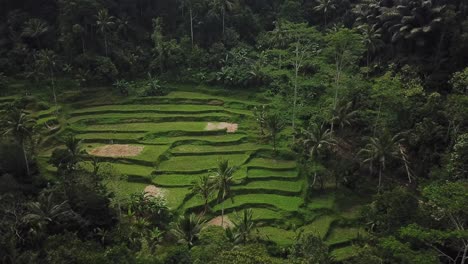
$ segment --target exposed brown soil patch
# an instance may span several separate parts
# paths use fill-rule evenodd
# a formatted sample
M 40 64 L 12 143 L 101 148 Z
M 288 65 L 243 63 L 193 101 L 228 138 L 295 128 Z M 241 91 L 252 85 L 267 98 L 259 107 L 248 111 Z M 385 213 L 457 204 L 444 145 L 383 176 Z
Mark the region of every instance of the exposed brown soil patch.
M 139 155 L 143 150 L 145 148 L 142 146 L 135 146 L 124 144 L 114 144 L 110 145 L 107 145 L 95 148 L 88 153 L 95 156 L 110 157 L 131 157 Z
M 161 188 L 159 188 L 153 185 L 147 185 L 144 190 L 145 196 L 160 197 L 164 197 L 166 192 Z
M 224 218 L 222 222 L 222 217 L 220 216 L 214 218 L 210 220 L 207 224 L 209 226 L 221 226 L 225 229 L 229 227 L 230 228 L 234 227 L 234 225 L 231 220 L 227 217 L 229 216 L 224 215 Z M 223 221 L 223 224 L 222 226 L 221 224 Z
M 225 130 L 229 133 L 233 133 L 237 131 L 238 129 L 238 124 L 234 123 L 220 122 L 208 122 L 205 128 L 205 130 L 211 131 L 212 130 L 220 130 L 227 129 Z

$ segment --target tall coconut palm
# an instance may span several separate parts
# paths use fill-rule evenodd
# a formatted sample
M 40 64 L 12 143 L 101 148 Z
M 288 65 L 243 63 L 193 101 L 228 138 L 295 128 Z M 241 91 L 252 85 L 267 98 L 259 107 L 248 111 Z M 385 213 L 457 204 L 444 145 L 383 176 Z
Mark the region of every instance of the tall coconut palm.
M 217 9 L 221 10 L 222 22 L 222 32 L 224 38 L 225 30 L 225 18 L 226 12 L 231 10 L 234 8 L 235 4 L 235 0 L 213 0 L 213 6 Z
M 187 244 L 190 249 L 194 244 L 198 238 L 200 232 L 204 226 L 206 222 L 203 218 L 192 213 L 193 214 L 182 216 L 171 231 L 171 233 L 177 237 L 179 243 Z
M 303 130 L 299 139 L 298 142 L 304 149 L 305 155 L 309 160 L 313 162 L 314 170 L 314 177 L 311 186 L 315 185 L 317 178 L 317 163 L 320 157 L 326 149 L 335 143 L 331 130 L 326 128 L 324 124 L 320 125 L 316 124 L 312 124 L 307 130 Z M 323 186 L 323 180 L 322 182 L 322 188 Z
M 40 37 L 46 33 L 49 29 L 49 27 L 46 21 L 45 21 L 41 19 L 33 18 L 28 20 L 25 24 L 21 35 L 24 37 L 29 38 L 35 39 L 37 47 L 37 48 L 41 49 Z
M 115 17 L 110 15 L 109 14 L 107 9 L 103 9 L 98 12 L 98 13 L 96 17 L 96 24 L 98 28 L 98 31 L 103 35 L 104 39 L 105 53 L 107 57 L 108 55 L 108 43 L 107 36 L 110 31 L 114 27 L 115 23 Z
M 270 113 L 265 116 L 265 124 L 266 128 L 269 132 L 271 140 L 272 140 L 273 146 L 274 151 L 276 151 L 277 143 L 277 139 L 278 135 L 284 127 L 285 126 L 283 118 L 278 114 L 276 113 Z
M 198 181 L 193 182 L 193 184 L 191 188 L 192 193 L 196 194 L 202 198 L 204 202 L 204 206 L 203 215 L 207 212 L 208 208 L 208 204 L 210 199 L 213 195 L 215 190 L 214 191 L 214 186 L 212 181 L 209 176 L 203 176 L 199 177 Z
M 324 27 L 326 27 L 327 23 L 327 19 L 328 15 L 332 13 L 336 8 L 336 5 L 334 0 L 316 0 L 317 6 L 316 6 L 312 9 L 317 12 L 319 12 L 323 14 L 324 22 Z
M 217 192 L 217 199 L 218 203 L 222 203 L 221 220 L 221 226 L 224 226 L 224 206 L 225 206 L 223 201 L 229 197 L 233 202 L 233 197 L 231 191 L 231 187 L 234 181 L 234 173 L 237 169 L 237 167 L 233 167 L 229 166 L 229 160 L 222 160 L 218 162 L 218 166 L 216 170 L 214 170 L 211 179 L 213 181 L 214 187 Z
M 57 96 L 55 86 L 55 71 L 58 60 L 58 58 L 55 52 L 51 50 L 48 50 L 44 49 L 46 50 L 41 50 L 36 54 L 36 58 L 35 58 L 37 66 L 39 67 L 44 74 L 48 74 L 49 76 L 50 81 L 52 89 L 53 96 L 55 108 L 56 115 L 58 110 L 57 105 Z
M 374 168 L 375 164 L 378 164 L 378 191 L 380 192 L 382 185 L 382 175 L 386 168 L 387 163 L 392 159 L 398 158 L 400 155 L 400 144 L 402 140 L 401 134 L 396 134 L 395 136 L 391 136 L 388 132 L 384 132 L 378 137 L 371 137 L 365 147 L 358 152 L 363 158 L 363 163 L 368 163 L 371 174 L 373 173 Z
M 352 102 L 348 102 L 346 103 L 338 103 L 338 104 L 337 108 L 333 110 L 331 122 L 338 126 L 339 129 L 342 130 L 347 126 L 350 126 L 353 121 L 354 121 L 357 114 L 357 111 L 352 110 Z
M 6 117 L 3 127 L 4 129 L 2 135 L 11 135 L 15 139 L 22 149 L 25 162 L 26 170 L 28 177 L 30 174 L 30 170 L 27 152 L 26 147 L 26 140 L 32 138 L 33 128 L 36 122 L 32 119 L 25 113 L 21 110 L 17 109 L 12 109 Z
M 85 153 L 81 148 L 81 140 L 78 139 L 74 136 L 72 135 L 67 137 L 64 143 L 65 143 L 66 148 L 68 157 L 65 157 L 68 162 L 67 167 L 68 170 L 73 170 L 76 168 L 76 164 L 82 159 Z
M 244 209 L 242 215 L 238 216 L 236 221 L 233 221 L 235 234 L 234 233 L 234 238 L 235 242 L 240 242 L 244 244 L 244 245 L 248 242 L 251 232 L 255 229 L 256 225 L 254 221 L 253 220 L 253 213 L 252 209 Z
M 39 197 L 38 201 L 28 203 L 27 206 L 29 213 L 23 217 L 23 221 L 37 228 L 37 231 L 43 230 L 49 224 L 60 219 L 64 215 L 72 212 L 66 200 L 62 202 L 58 203 L 54 200 L 53 193 L 47 195 L 43 193 Z
M 366 48 L 366 59 L 367 67 L 369 67 L 370 62 L 370 58 L 383 44 L 382 37 L 382 33 L 381 35 L 382 30 L 375 25 L 372 25 L 364 24 L 358 27 L 362 34 L 362 40 Z

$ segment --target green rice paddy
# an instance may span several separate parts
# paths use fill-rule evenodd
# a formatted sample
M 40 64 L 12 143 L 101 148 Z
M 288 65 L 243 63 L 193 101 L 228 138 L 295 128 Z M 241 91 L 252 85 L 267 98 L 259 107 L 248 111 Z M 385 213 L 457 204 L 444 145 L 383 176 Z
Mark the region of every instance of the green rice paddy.
M 192 194 L 189 187 L 201 176 L 210 175 L 220 159 L 228 159 L 231 166 L 238 166 L 238 170 L 235 174 L 235 184 L 232 188 L 234 197 L 218 204 L 214 197 L 210 200 L 211 216 L 219 215 L 223 207 L 230 219 L 236 220 L 236 214 L 247 208 L 252 208 L 254 219 L 260 226 L 256 235 L 263 239 L 271 240 L 281 246 L 287 246 L 293 243 L 298 231 L 319 233 L 330 245 L 343 245 L 343 249 L 334 246 L 333 254 L 340 258 L 344 258 L 349 249 L 350 242 L 356 238 L 357 228 L 336 226 L 332 223 L 342 216 L 324 213 L 324 209 L 333 211 L 336 206 L 336 198 L 333 192 L 314 195 L 312 201 L 305 201 L 304 196 L 307 184 L 295 161 L 274 156 L 271 145 L 259 140 L 252 111 L 253 106 L 260 105 L 260 102 L 236 97 L 215 95 L 207 88 L 203 92 L 183 91 L 174 91 L 165 96 L 157 97 L 142 97 L 122 98 L 120 102 L 106 104 L 102 98 L 83 102 L 77 102 L 75 108 L 60 109 L 60 119 L 53 116 L 57 109 L 53 108 L 34 113 L 39 124 L 59 120 L 61 128 L 53 137 L 60 139 L 71 133 L 82 140 L 84 149 L 89 152 L 98 147 L 115 144 L 126 144 L 143 147 L 141 153 L 132 157 L 101 157 L 103 165 L 110 166 L 123 177 L 116 180 L 107 179 L 106 184 L 122 199 L 128 198 L 131 193 L 142 192 L 146 186 L 153 184 L 163 189 L 169 207 L 182 213 L 186 210 L 197 211 L 204 205 L 201 198 Z M 222 129 L 211 131 L 205 130 L 208 122 L 229 122 L 238 124 L 238 129 L 234 134 Z M 292 228 L 291 219 L 298 219 L 297 215 L 304 210 L 317 211 L 317 216 L 314 220 Z M 52 150 L 49 148 L 42 153 L 41 170 L 53 173 L 53 169 L 45 160 Z M 348 210 L 345 215 L 352 218 L 354 210 Z M 84 162 L 83 167 L 91 169 L 89 162 Z

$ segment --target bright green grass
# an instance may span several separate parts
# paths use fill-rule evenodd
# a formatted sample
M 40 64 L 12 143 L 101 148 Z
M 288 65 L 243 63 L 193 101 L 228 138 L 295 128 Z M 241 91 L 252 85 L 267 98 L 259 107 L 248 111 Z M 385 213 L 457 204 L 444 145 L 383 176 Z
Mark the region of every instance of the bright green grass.
M 53 121 L 57 121 L 57 117 L 53 116 L 49 116 L 47 117 L 46 117 L 39 119 L 36 121 L 36 125 L 43 125 L 48 122 Z
M 137 112 L 131 113 L 104 113 L 85 115 L 81 115 L 72 117 L 67 120 L 70 123 L 75 123 L 81 121 L 90 121 L 97 124 L 102 123 L 123 122 L 131 120 L 146 119 L 170 119 L 176 121 L 182 118 L 194 118 L 207 119 L 211 117 L 216 118 L 222 117 L 227 119 L 230 118 L 230 115 L 223 113 L 214 113 L 206 114 L 188 113 L 184 114 L 170 113 L 148 113 L 142 114 Z
M 233 190 L 246 189 L 250 189 L 267 190 L 265 191 L 272 190 L 286 191 L 293 192 L 300 192 L 302 189 L 303 185 L 303 181 L 285 181 L 271 180 L 269 181 L 259 181 L 251 182 L 245 185 L 241 185 L 232 187 Z
M 303 202 L 303 198 L 292 196 L 286 196 L 271 194 L 247 194 L 245 195 L 238 195 L 234 197 L 234 203 L 229 199 L 223 202 L 225 209 L 234 208 L 247 204 L 261 204 L 270 205 L 282 210 L 289 211 L 296 211 Z M 220 211 L 223 205 L 221 204 L 215 206 L 214 210 Z
M 327 215 L 325 215 L 318 218 L 314 221 L 311 223 L 300 228 L 302 230 L 306 233 L 313 233 L 325 238 L 330 227 L 332 223 L 335 219 L 335 217 Z
M 279 171 L 275 170 L 265 169 L 249 168 L 248 171 L 248 178 L 295 178 L 298 176 L 298 172 L 295 170 Z
M 164 98 L 182 98 L 199 99 L 203 99 L 218 100 L 223 101 L 227 103 L 240 103 L 248 105 L 257 105 L 261 104 L 257 102 L 238 99 L 233 99 L 232 97 L 228 97 L 212 95 L 203 93 L 190 92 L 182 91 L 176 91 L 168 94 L 169 95 L 164 96 Z
M 351 228 L 335 227 L 333 228 L 332 228 L 327 236 L 326 241 L 327 244 L 331 245 L 351 241 L 357 238 L 358 234 L 359 233 L 363 233 L 363 230 L 362 230 L 358 228 Z
M 156 185 L 167 186 L 188 186 L 192 185 L 193 182 L 198 180 L 202 175 L 207 175 L 205 174 L 189 174 L 185 175 L 171 174 L 160 174 L 162 175 L 157 175 L 153 176 L 153 180 L 152 180 Z
M 190 145 L 184 145 L 178 146 L 172 149 L 171 150 L 172 153 L 207 153 L 218 152 L 241 151 L 250 151 L 257 150 L 263 147 L 262 145 L 259 145 L 251 143 L 246 143 L 242 144 L 239 144 L 224 146 L 197 145 L 192 144 Z
M 268 220 L 275 220 L 282 219 L 283 217 L 281 213 L 281 212 L 263 208 L 251 208 L 253 215 L 252 213 L 253 220 L 257 221 Z M 242 217 L 242 210 L 238 210 L 240 211 L 229 213 L 228 215 L 230 220 L 236 221 L 238 217 Z
M 130 182 L 123 180 L 112 180 L 112 182 L 108 180 L 104 182 L 108 188 L 109 189 L 115 193 L 119 198 L 124 199 L 129 199 L 131 194 L 136 193 L 142 193 L 148 184 L 135 182 Z
M 165 196 L 168 202 L 168 204 L 171 209 L 175 209 L 179 207 L 182 203 L 186 195 L 190 193 L 190 190 L 187 188 L 163 188 L 164 192 L 164 196 Z
M 250 161 L 248 165 L 250 166 L 254 166 L 270 168 L 277 168 L 281 169 L 286 168 L 292 168 L 290 169 L 296 168 L 296 165 L 295 161 L 283 160 L 272 159 L 260 158 L 255 158 Z
M 32 115 L 38 118 L 42 118 L 53 115 L 56 111 L 60 111 L 61 106 L 54 107 L 56 106 L 53 106 L 48 109 L 39 111 L 33 114 L 35 115 Z
M 259 233 L 258 234 L 261 239 L 272 241 L 279 245 L 280 246 L 287 246 L 291 245 L 294 241 L 297 235 L 296 232 L 289 230 L 282 229 L 275 227 L 269 226 L 265 226 L 267 227 L 259 227 L 258 229 Z
M 166 104 L 156 105 L 134 104 L 114 104 L 112 105 L 106 105 L 86 108 L 73 111 L 72 114 L 73 116 L 85 114 L 97 113 L 104 112 L 102 113 L 117 112 L 121 113 L 126 112 L 135 112 L 172 113 L 202 113 L 223 112 L 235 114 L 246 115 L 252 115 L 252 111 L 237 109 L 229 109 L 221 106 L 207 105 L 174 104 L 176 105 Z
M 113 168 L 114 170 L 120 174 L 124 175 L 133 176 L 150 177 L 151 174 L 154 170 L 154 168 L 152 167 L 145 166 L 133 164 L 128 164 L 109 162 L 101 162 L 101 166 L 109 166 Z M 83 162 L 79 164 L 83 165 L 83 168 L 90 170 L 92 168 L 90 162 Z
M 161 163 L 158 169 L 160 171 L 195 171 L 200 170 L 211 169 L 215 168 L 220 160 L 225 159 L 229 160 L 230 166 L 238 166 L 242 164 L 249 156 L 242 154 L 230 154 L 228 155 L 205 155 L 199 156 L 195 155 L 191 156 L 178 156 L 172 157 L 168 160 Z
M 326 193 L 313 197 L 307 205 L 307 208 L 311 210 L 322 209 L 326 208 L 327 209 L 333 209 L 333 208 L 335 204 L 335 193 Z
M 106 138 L 110 142 L 113 140 L 136 140 L 140 138 L 144 137 L 145 133 L 81 133 L 75 135 L 77 139 L 80 139 L 88 141 L 97 140 L 106 140 Z
M 104 131 L 115 131 L 128 132 L 132 131 L 149 132 L 158 132 L 181 131 L 203 131 L 206 126 L 207 122 L 174 122 L 152 123 L 146 123 L 131 123 L 117 124 L 95 125 L 81 126 L 77 126 L 76 129 L 80 131 L 97 131 L 95 132 Z
M 212 143 L 235 143 L 246 138 L 246 135 L 242 134 L 227 134 L 223 135 L 213 135 L 193 136 L 189 136 L 167 137 L 145 138 L 140 142 L 151 144 L 171 144 L 175 142 L 189 141 L 191 142 L 198 141 Z
M 331 252 L 331 254 L 337 262 L 338 261 L 342 261 L 350 258 L 354 256 L 359 252 L 359 248 L 357 246 L 351 245 L 352 246 L 348 246 L 335 249 Z

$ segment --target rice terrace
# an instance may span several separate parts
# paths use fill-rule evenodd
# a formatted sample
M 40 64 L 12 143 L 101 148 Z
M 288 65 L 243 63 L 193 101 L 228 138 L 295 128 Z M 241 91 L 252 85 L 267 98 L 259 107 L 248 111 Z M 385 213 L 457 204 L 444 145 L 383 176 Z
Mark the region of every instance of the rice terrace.
M 468 0 L 40 0 L 1 0 L 0 5 L 0 203 L 0 264 L 468 264 Z
M 48 162 L 54 149 L 65 147 L 61 144 L 68 135 L 74 135 L 81 143 L 85 152 L 102 161 L 101 167 L 117 171 L 116 177 L 105 180 L 122 199 L 126 199 L 132 193 L 154 190 L 166 199 L 170 208 L 180 212 L 200 212 L 203 207 L 203 200 L 189 189 L 201 176 L 210 175 L 220 160 L 228 160 L 230 165 L 238 167 L 234 175 L 233 198 L 217 204 L 216 197 L 210 198 L 211 218 L 220 217 L 222 206 L 226 212 L 226 222 L 244 208 L 251 208 L 255 221 L 259 224 L 256 235 L 261 239 L 273 241 L 282 246 L 289 246 L 299 232 L 308 231 L 319 233 L 331 247 L 337 258 L 344 257 L 353 252 L 352 241 L 365 233 L 358 228 L 345 223 L 356 215 L 359 206 L 349 202 L 349 196 L 335 192 L 333 185 L 323 191 L 317 190 L 312 199 L 305 203 L 306 181 L 300 171 L 292 153 L 281 146 L 276 154 L 271 145 L 260 138 L 253 110 L 265 103 L 252 98 L 232 95 L 221 95 L 213 89 L 200 87 L 191 92 L 189 87 L 183 86 L 165 96 L 124 98 L 94 95 L 92 91 L 70 105 L 33 112 L 45 138 L 38 156 L 44 174 L 53 174 L 56 169 Z M 80 165 L 92 170 L 91 161 L 83 161 Z M 15 98 L 7 97 L 0 100 L 7 102 Z M 60 115 L 55 115 L 57 109 Z

